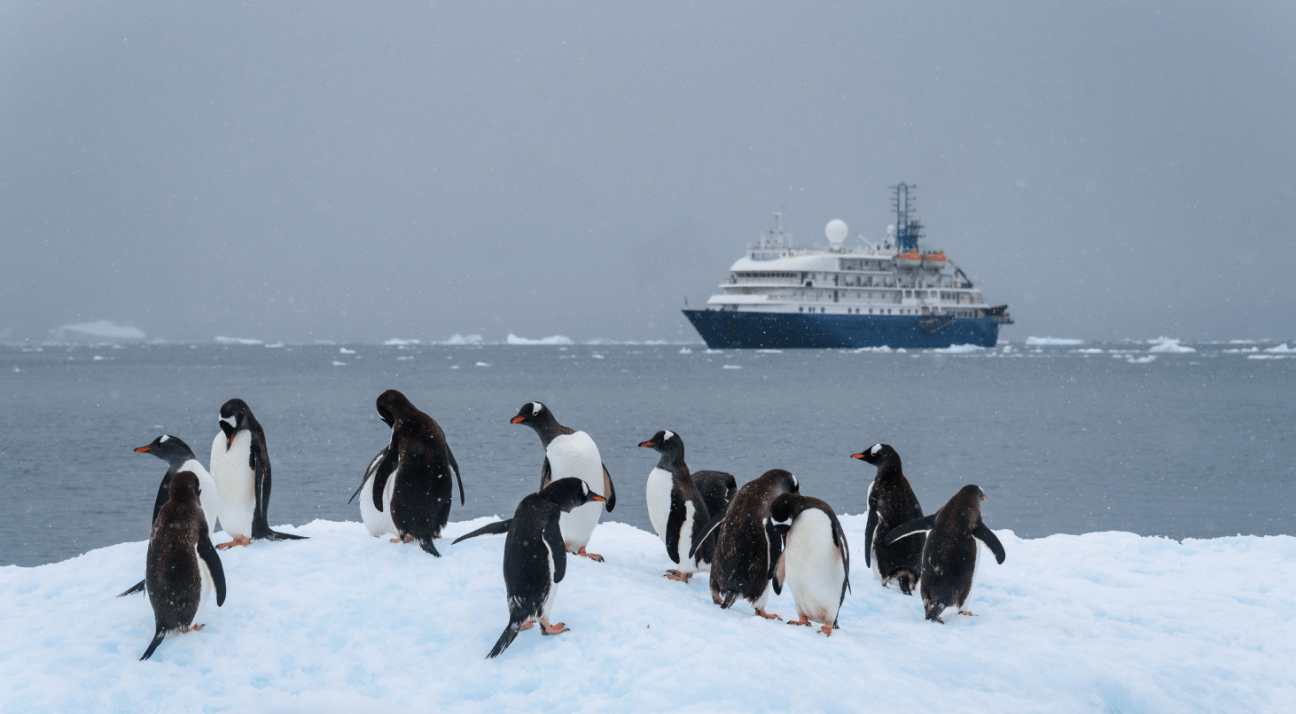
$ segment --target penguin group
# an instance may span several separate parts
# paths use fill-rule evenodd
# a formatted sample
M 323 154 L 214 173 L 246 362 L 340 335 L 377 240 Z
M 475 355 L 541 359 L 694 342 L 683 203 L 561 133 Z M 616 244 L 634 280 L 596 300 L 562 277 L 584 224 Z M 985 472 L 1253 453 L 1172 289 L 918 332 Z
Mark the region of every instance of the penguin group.
M 732 473 L 689 470 L 681 434 L 661 429 L 638 445 L 659 455 L 645 482 L 648 517 L 672 565 L 663 576 L 683 584 L 706 572 L 711 600 L 725 610 L 741 600 L 763 619 L 783 619 L 766 609 L 770 593 L 790 589 L 798 617 L 787 624 L 820 627 L 820 633 L 831 637 L 850 586 L 850 546 L 834 509 L 824 500 L 803 494 L 799 478 L 785 469 L 771 469 L 739 488 Z M 168 464 L 154 501 L 144 580 L 121 595 L 146 592 L 154 612 L 155 634 L 142 658 L 148 660 L 169 633 L 199 631 L 198 615 L 214 593 L 218 608 L 226 600 L 226 577 L 218 551 L 259 540 L 280 541 L 305 537 L 271 530 L 267 516 L 271 487 L 271 467 L 265 433 L 246 402 L 233 398 L 221 406 L 208 471 L 180 438 L 165 434 L 135 451 L 152 454 Z M 508 423 L 532 428 L 544 449 L 538 490 L 522 495 L 512 518 L 485 525 L 455 540 L 454 544 L 483 535 L 505 535 L 502 557 L 508 621 L 487 657 L 499 657 L 520 633 L 538 623 L 543 636 L 556 635 L 571 629 L 551 619 L 559 584 L 567 572 L 568 554 L 604 563 L 604 556 L 587 550 L 602 514 L 616 508 L 616 487 L 591 435 L 562 425 L 544 402 L 524 403 Z M 878 468 L 867 494 L 864 558 L 882 588 L 894 585 L 904 596 L 919 590 L 926 620 L 944 624 L 941 616 L 950 606 L 965 616 L 982 544 L 1003 564 L 1005 549 L 981 518 L 982 489 L 967 484 L 936 512 L 925 517 L 893 446 L 879 443 L 851 456 Z M 354 494 L 367 532 L 397 544 L 414 543 L 434 557 L 457 493 L 461 507 L 467 503 L 459 467 L 440 425 L 398 390 L 388 389 L 375 400 L 379 419 L 391 430 L 388 441 L 369 462 Z M 232 540 L 213 545 L 217 520 Z

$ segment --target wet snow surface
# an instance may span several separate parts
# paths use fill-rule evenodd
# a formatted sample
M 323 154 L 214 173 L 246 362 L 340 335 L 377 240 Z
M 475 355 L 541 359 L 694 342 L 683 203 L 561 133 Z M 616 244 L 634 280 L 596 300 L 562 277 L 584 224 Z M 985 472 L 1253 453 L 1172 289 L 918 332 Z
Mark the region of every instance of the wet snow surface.
M 255 544 L 222 553 L 229 594 L 224 607 L 205 606 L 202 632 L 170 636 L 149 662 L 138 662 L 154 628 L 146 597 L 114 598 L 144 573 L 145 542 L 123 543 L 44 567 L 0 567 L 0 709 L 7 711 L 517 711 L 836 711 L 1154 712 L 1296 711 L 1296 685 L 1290 671 L 1296 652 L 1290 592 L 1296 579 L 1296 537 L 1279 536 L 1177 541 L 1110 531 L 1026 540 L 1000 529 L 1008 560 L 1001 566 L 984 556 L 969 607 L 978 617 L 946 616 L 947 626 L 923 621 L 920 600 L 881 588 L 863 564 L 863 516 L 844 516 L 841 520 L 856 551 L 853 585 L 834 636 L 757 618 L 742 604 L 724 612 L 710 602 L 704 575 L 685 586 L 661 577 L 670 563 L 657 536 L 621 523 L 602 523 L 589 544 L 607 563 L 571 558 L 553 613 L 573 631 L 552 638 L 528 630 L 496 661 L 483 658 L 507 622 L 501 569 L 503 537 L 483 537 L 451 547 L 447 541 L 487 522 L 487 518 L 449 524 L 441 558 L 368 536 L 360 523 L 321 521 L 282 529 L 311 536 L 309 541 Z M 788 589 L 768 607 L 785 618 L 795 615 Z

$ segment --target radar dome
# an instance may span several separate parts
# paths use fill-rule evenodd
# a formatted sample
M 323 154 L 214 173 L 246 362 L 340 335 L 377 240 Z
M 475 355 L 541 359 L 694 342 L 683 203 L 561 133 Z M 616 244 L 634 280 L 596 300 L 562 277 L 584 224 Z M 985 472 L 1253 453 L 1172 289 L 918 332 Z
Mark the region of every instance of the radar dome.
M 833 249 L 839 249 L 842 245 L 848 233 L 848 226 L 843 220 L 835 219 L 828 222 L 825 228 L 825 233 L 828 240 Z
M 888 237 L 894 238 L 896 234 L 896 226 L 893 224 L 889 224 L 887 227 L 887 233 Z

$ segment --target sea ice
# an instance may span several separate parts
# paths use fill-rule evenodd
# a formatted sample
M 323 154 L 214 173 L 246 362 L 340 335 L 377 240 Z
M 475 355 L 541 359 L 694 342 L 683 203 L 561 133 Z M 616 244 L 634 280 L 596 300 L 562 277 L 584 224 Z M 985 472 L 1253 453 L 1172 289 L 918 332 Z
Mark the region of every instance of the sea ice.
M 569 345 L 573 344 L 572 340 L 566 336 L 556 335 L 534 340 L 520 337 L 510 332 L 506 339 L 507 344 L 512 345 Z
M 456 333 L 443 343 L 446 345 L 482 345 L 483 339 L 480 334 L 471 334 L 466 336 Z
M 407 340 L 396 338 L 392 338 L 381 343 L 386 346 L 411 346 L 420 344 L 420 340 Z
M 262 340 L 247 338 L 239 338 L 220 336 L 216 336 L 213 340 L 219 344 L 232 345 L 260 345 L 264 344 Z
M 1154 345 L 1147 351 L 1157 353 L 1192 353 L 1197 351 L 1193 348 L 1180 345 L 1180 340 L 1175 338 L 1160 337 L 1154 340 L 1149 340 L 1148 343 Z
M 1084 340 L 1069 338 L 1039 337 L 1032 336 L 1026 339 L 1026 345 L 1031 346 L 1051 346 L 1066 345 L 1070 346 L 1083 344 Z
M 968 344 L 959 344 L 944 348 L 936 348 L 929 351 L 934 353 L 951 354 L 967 354 L 985 351 L 984 347 Z

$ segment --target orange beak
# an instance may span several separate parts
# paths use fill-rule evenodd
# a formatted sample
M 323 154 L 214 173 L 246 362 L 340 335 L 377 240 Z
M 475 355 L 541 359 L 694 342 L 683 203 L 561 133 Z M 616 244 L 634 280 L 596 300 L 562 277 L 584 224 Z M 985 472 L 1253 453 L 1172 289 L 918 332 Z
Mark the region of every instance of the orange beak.
M 638 446 L 642 448 L 651 447 L 656 445 L 655 442 L 647 441 L 639 444 Z
M 984 494 L 983 496 L 982 494 L 981 499 L 983 501 L 987 500 L 987 498 Z
M 591 494 L 591 499 L 598 502 L 606 502 L 606 498 L 602 496 L 595 494 Z
M 851 456 L 852 459 L 856 459 L 863 460 L 865 455 L 864 453 L 857 453 L 852 455 Z
M 231 447 L 234 436 L 235 435 L 232 435 L 228 437 L 227 442 L 227 449 Z
M 143 446 L 135 449 L 134 451 L 137 453 L 145 453 L 151 450 L 151 446 Z
M 523 416 L 516 416 L 510 420 L 510 424 L 516 424 L 520 423 L 525 420 Z

